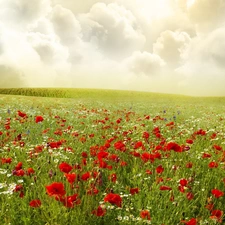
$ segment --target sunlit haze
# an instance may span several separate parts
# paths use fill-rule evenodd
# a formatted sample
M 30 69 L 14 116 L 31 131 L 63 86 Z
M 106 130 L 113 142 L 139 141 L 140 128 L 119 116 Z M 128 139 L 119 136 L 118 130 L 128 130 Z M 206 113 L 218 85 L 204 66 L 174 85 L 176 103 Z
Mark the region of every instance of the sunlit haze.
M 95 0 L 76 1 L 72 0 L 0 0 L 0 87 L 58 87 L 81 88 L 94 88 L 132 90 L 204 96 L 225 96 L 225 0 L 106 0 L 99 1 Z

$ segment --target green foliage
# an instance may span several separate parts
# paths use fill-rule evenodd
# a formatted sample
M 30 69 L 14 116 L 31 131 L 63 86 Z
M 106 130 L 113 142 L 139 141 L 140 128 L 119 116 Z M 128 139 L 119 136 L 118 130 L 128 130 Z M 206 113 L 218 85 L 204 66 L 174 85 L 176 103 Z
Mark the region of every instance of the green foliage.
M 180 221 L 188 221 L 195 217 L 199 224 L 215 224 L 220 222 L 224 223 L 223 217 L 211 219 L 212 212 L 206 208 L 209 203 L 213 203 L 215 209 L 225 212 L 224 202 L 225 196 L 217 197 L 212 195 L 212 189 L 218 189 L 224 193 L 225 130 L 224 126 L 225 110 L 225 98 L 200 98 L 139 92 L 113 91 L 108 90 L 62 89 L 0 89 L 12 95 L 0 95 L 0 162 L 0 224 L 7 225 L 17 225 L 24 224 L 41 225 L 116 224 L 152 224 L 156 225 L 185 224 Z M 81 202 L 70 208 L 63 201 L 51 196 L 46 193 L 46 187 L 54 182 L 63 182 L 67 197 L 77 193 Z M 71 173 L 75 173 L 79 179 L 71 186 L 58 166 L 63 162 L 73 165 L 73 169 Z M 104 197 L 111 191 L 122 196 L 122 207 L 104 201 Z M 96 153 L 107 152 L 108 156 L 102 159 L 109 166 L 104 168 L 100 165 L 99 155 L 94 155 L 91 149 L 98 149 Z M 105 207 L 107 211 L 103 217 L 98 217 L 92 213 L 100 205 Z M 22 168 L 26 173 L 22 176 L 15 175 L 15 167 L 22 161 Z M 152 154 L 159 153 L 160 157 L 145 161 L 143 153 Z M 28 206 L 30 202 L 35 199 L 41 200 L 41 206 L 36 208 Z M 184 188 L 184 192 L 179 191 L 180 179 L 185 179 L 189 182 Z M 169 143 L 176 143 L 180 147 L 181 152 L 168 149 Z M 149 210 L 151 221 L 140 216 L 141 210 Z M 87 193 L 93 185 L 100 191 L 96 195 Z M 80 178 L 85 172 L 90 172 L 91 178 L 86 181 Z M 133 195 L 129 194 L 131 188 L 138 188 L 139 192 Z M 61 146 L 53 148 L 49 144 L 60 141 Z M 217 167 L 213 168 L 208 167 L 210 162 L 218 163 Z M 124 149 L 115 147 L 119 142 L 124 144 Z M 96 173 L 101 174 L 101 182 L 93 175 Z M 156 172 L 159 165 L 165 169 L 160 173 Z M 37 115 L 43 117 L 43 121 L 36 122 Z M 159 190 L 163 186 L 171 187 L 171 190 Z M 193 199 L 187 199 L 188 192 L 193 193 Z M 35 173 L 27 174 L 28 168 L 32 168 Z M 23 185 L 21 190 L 15 190 L 16 185 Z M 144 131 L 149 134 L 149 138 L 143 138 Z M 116 174 L 116 180 L 112 182 L 112 174 Z M 193 144 L 186 143 L 188 139 L 193 140 Z M 204 153 L 208 153 L 211 157 L 203 157 Z M 20 116 L 18 111 L 23 112 L 26 116 Z M 11 158 L 11 163 L 5 162 L 7 158 Z M 37 96 L 47 96 L 51 98 L 42 98 Z M 83 152 L 87 153 L 87 157 L 82 156 Z M 15 96 L 16 94 L 33 96 Z M 222 147 L 218 151 L 215 146 Z M 192 163 L 191 168 L 186 165 Z M 114 160 L 109 158 L 115 156 Z

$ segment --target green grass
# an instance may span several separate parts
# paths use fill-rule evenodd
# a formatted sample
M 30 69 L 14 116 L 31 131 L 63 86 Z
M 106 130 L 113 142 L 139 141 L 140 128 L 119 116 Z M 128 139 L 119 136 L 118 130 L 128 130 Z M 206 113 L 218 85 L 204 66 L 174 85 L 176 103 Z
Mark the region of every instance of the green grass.
M 224 217 L 214 219 L 210 218 L 214 212 L 206 209 L 207 203 L 212 202 L 215 209 L 225 212 L 225 195 L 217 198 L 210 193 L 214 189 L 218 189 L 225 193 L 224 177 L 225 153 L 225 97 L 193 97 L 142 92 L 103 90 L 85 89 L 1 89 L 0 94 L 0 155 L 0 224 L 7 225 L 46 225 L 111 224 L 109 225 L 132 224 L 174 225 L 183 224 L 182 220 L 188 221 L 195 217 L 197 224 L 224 224 Z M 72 209 L 63 205 L 63 200 L 57 201 L 46 193 L 46 187 L 54 182 L 62 182 L 65 187 L 66 196 L 77 193 L 81 201 L 78 205 L 74 204 Z M 75 181 L 73 189 L 69 184 L 59 166 L 62 161 L 74 166 L 72 172 L 81 177 L 86 172 L 91 172 L 91 178 L 84 182 L 81 178 Z M 122 196 L 122 207 L 104 201 L 104 196 L 111 191 Z M 22 169 L 26 172 L 28 168 L 33 168 L 35 174 L 19 176 L 12 173 L 19 162 L 23 162 Z M 108 157 L 101 159 L 110 167 L 102 168 L 99 159 L 100 155 L 93 154 L 93 149 L 97 149 L 97 153 L 104 152 L 111 156 L 116 155 L 117 160 L 113 161 Z M 189 146 L 190 150 L 179 152 L 167 149 L 170 142 L 174 142 L 181 146 Z M 104 205 L 107 211 L 103 217 L 97 217 L 91 213 L 100 205 Z M 143 161 L 144 154 L 154 154 L 158 152 L 162 158 Z M 34 208 L 30 207 L 29 202 L 34 199 L 41 199 L 42 207 Z M 179 182 L 182 178 L 188 180 L 184 193 L 178 190 Z M 139 217 L 141 210 L 149 210 L 151 220 Z M 59 140 L 63 143 L 59 148 L 53 149 L 48 144 Z M 88 196 L 87 191 L 94 185 L 100 193 Z M 10 192 L 10 188 L 22 183 L 22 190 Z M 139 194 L 130 195 L 130 188 L 139 188 Z M 125 149 L 116 149 L 115 144 L 121 142 L 125 145 Z M 219 167 L 209 168 L 209 162 L 217 162 Z M 160 186 L 168 186 L 173 190 L 167 191 L 161 191 Z M 116 182 L 112 182 L 109 178 L 112 174 L 116 174 L 117 178 Z M 40 115 L 45 119 L 37 124 L 35 118 Z M 157 173 L 156 168 L 161 165 L 164 169 L 163 173 Z M 101 183 L 93 174 L 100 173 L 102 177 Z M 190 192 L 195 196 L 189 201 L 186 195 Z M 87 153 L 86 165 L 83 160 L 82 152 Z M 18 113 L 18 109 L 28 116 L 23 118 Z M 148 140 L 143 137 L 144 131 L 150 134 Z M 212 158 L 202 158 L 204 153 L 210 154 Z M 6 158 L 12 158 L 12 163 L 4 163 Z M 201 129 L 205 131 L 204 135 L 195 133 Z M 192 168 L 185 167 L 189 161 L 193 164 Z M 186 144 L 187 139 L 193 140 L 193 144 Z M 161 131 L 158 137 L 154 131 L 158 129 Z M 222 150 L 215 150 L 215 145 L 220 146 Z M 42 150 L 38 151 L 36 146 L 42 146 Z M 135 147 L 139 141 L 142 147 Z M 150 170 L 152 174 L 147 174 L 145 170 Z M 134 152 L 140 156 L 133 156 Z M 20 197 L 22 191 L 24 196 Z M 72 152 L 66 149 L 71 148 Z M 145 118 L 149 115 L 150 119 Z

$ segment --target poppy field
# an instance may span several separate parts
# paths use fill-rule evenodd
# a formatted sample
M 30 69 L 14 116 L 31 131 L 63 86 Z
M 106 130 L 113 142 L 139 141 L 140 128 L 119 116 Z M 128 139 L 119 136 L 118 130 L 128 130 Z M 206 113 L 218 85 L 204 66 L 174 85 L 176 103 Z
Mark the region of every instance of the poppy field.
M 93 98 L 50 98 L 33 96 L 0 95 L 0 224 L 9 225 L 59 225 L 94 224 L 98 225 L 135 224 L 170 225 L 181 224 L 193 225 L 202 224 L 225 224 L 225 218 L 225 107 L 225 98 L 205 98 L 168 96 L 160 97 L 153 94 L 149 97 L 130 98 L 121 96 L 115 91 L 115 99 L 112 91 L 110 98 L 98 97 L 97 93 Z

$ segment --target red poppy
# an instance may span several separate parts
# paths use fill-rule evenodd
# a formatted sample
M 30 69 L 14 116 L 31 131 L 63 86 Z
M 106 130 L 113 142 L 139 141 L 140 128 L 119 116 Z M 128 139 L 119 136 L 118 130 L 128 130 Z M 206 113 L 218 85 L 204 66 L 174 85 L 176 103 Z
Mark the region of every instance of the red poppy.
M 88 156 L 87 152 L 82 152 L 81 155 L 83 158 L 87 158 Z
M 114 173 L 112 174 L 108 177 L 111 182 L 115 183 L 117 179 L 117 175 Z
M 213 145 L 213 148 L 219 151 L 223 150 L 222 149 L 222 147 L 218 145 Z
M 52 142 L 48 143 L 49 147 L 54 148 L 59 148 L 62 144 L 62 142 L 60 141 L 56 141 L 58 142 Z
M 15 170 L 19 170 L 23 168 L 22 167 L 23 163 L 21 162 L 17 162 L 19 163 L 15 166 Z
M 32 168 L 28 168 L 26 172 L 29 177 L 30 175 L 35 173 L 34 169 Z
M 192 192 L 188 192 L 186 195 L 186 196 L 188 200 L 192 200 L 194 198 L 194 194 Z
M 143 145 L 142 141 L 139 141 L 135 143 L 134 148 L 135 149 L 139 149 L 137 148 L 143 147 Z
M 151 219 L 150 216 L 150 212 L 147 210 L 143 210 L 140 212 L 140 216 L 143 220 L 144 219 L 150 220 Z
M 202 158 L 210 158 L 211 156 L 211 154 L 207 153 L 203 153 L 202 156 Z
M 65 173 L 69 173 L 73 168 L 71 165 L 65 162 L 62 162 L 59 166 L 60 171 Z
M 181 179 L 179 182 L 181 186 L 187 186 L 188 182 L 186 179 Z
M 87 181 L 91 176 L 90 172 L 88 172 L 84 173 L 81 177 L 81 178 L 83 181 Z
M 2 158 L 1 160 L 2 164 L 10 164 L 12 162 L 12 158 Z
M 41 201 L 39 199 L 35 199 L 35 200 L 30 201 L 29 206 L 35 208 L 42 206 L 41 205 Z
M 167 150 L 174 150 L 176 152 L 182 152 L 183 151 L 181 147 L 181 146 L 174 142 L 171 142 L 167 144 Z
M 164 170 L 165 169 L 161 166 L 163 165 L 159 165 L 156 169 L 156 173 L 161 174 Z
M 110 193 L 106 195 L 104 199 L 105 202 L 108 202 L 114 205 L 118 205 L 116 206 L 121 207 L 122 203 L 122 197 L 121 199 L 120 195 L 112 193 Z
M 76 174 L 75 173 L 69 174 L 70 173 L 66 174 L 65 173 L 65 177 L 66 177 L 68 182 L 71 184 L 75 182 L 76 178 Z
M 25 171 L 22 169 L 18 170 L 16 170 L 14 174 L 13 172 L 14 175 L 19 176 L 24 176 L 25 175 Z
M 165 190 L 172 190 L 172 188 L 168 186 L 160 186 L 160 190 L 164 191 Z
M 27 117 L 27 114 L 23 112 L 20 111 L 20 110 L 16 113 L 18 113 L 18 116 L 23 117 L 21 118 Z
M 23 185 L 19 184 L 17 184 L 14 189 L 13 191 L 16 192 L 22 191 L 23 187 Z
M 208 166 L 210 168 L 217 168 L 218 167 L 218 163 L 213 161 L 209 163 Z
M 51 185 L 47 186 L 46 187 L 47 194 L 50 196 L 56 196 L 54 197 L 62 196 L 66 194 L 66 191 L 65 191 L 63 183 L 59 182 L 53 182 Z
M 105 209 L 100 206 L 98 206 L 97 210 L 93 210 L 92 213 L 92 214 L 97 216 L 100 217 L 104 216 L 106 213 L 106 209 Z
M 184 221 L 184 220 L 180 222 L 187 224 L 185 225 L 196 225 L 197 223 L 197 219 L 193 218 L 192 218 L 188 221 Z
M 41 122 L 45 119 L 41 116 L 36 116 L 35 121 L 37 123 Z
M 130 194 L 132 195 L 140 193 L 139 192 L 139 188 L 130 188 Z
M 193 144 L 193 140 L 192 139 L 188 139 L 187 138 L 186 143 L 191 144 Z
M 219 210 L 215 209 L 217 210 L 213 210 L 211 213 L 210 219 L 217 220 L 215 221 L 222 222 L 221 218 L 223 215 L 223 211 Z
M 186 168 L 192 168 L 193 167 L 193 163 L 192 162 L 189 162 L 186 164 Z
M 145 131 L 145 133 L 144 131 L 142 136 L 144 139 L 148 139 L 150 135 L 149 133 Z
M 118 150 L 122 152 L 126 151 L 126 147 L 124 143 L 121 141 L 117 141 L 119 142 L 114 143 L 114 147 L 117 151 Z
M 78 194 L 75 194 L 71 196 L 68 196 L 62 199 L 61 201 L 64 205 L 65 206 L 69 208 L 73 208 L 75 205 L 79 205 L 81 202 L 82 201 L 78 198 Z
M 182 193 L 186 192 L 185 191 L 185 186 L 183 186 L 179 185 L 178 188 L 178 190 Z
M 217 189 L 213 189 L 211 192 L 214 196 L 216 198 L 222 197 L 224 194 L 225 193 Z

